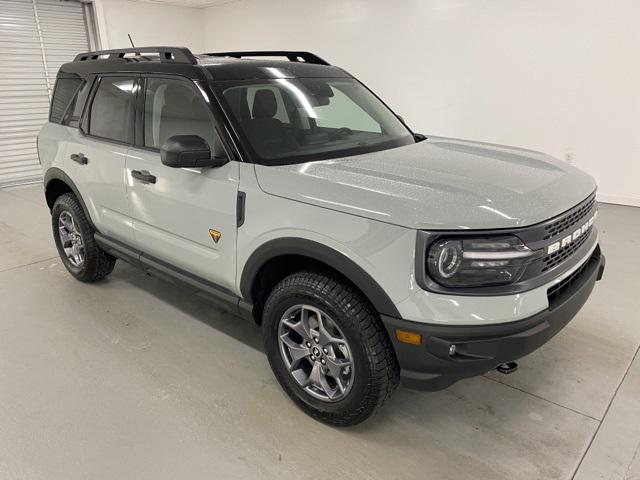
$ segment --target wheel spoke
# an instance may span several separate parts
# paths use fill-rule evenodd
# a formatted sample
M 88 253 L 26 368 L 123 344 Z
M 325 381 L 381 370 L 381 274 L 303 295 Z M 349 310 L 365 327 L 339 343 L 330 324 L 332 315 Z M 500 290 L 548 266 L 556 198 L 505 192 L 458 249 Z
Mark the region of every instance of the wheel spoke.
M 337 345 L 346 343 L 345 341 L 332 335 L 327 329 L 325 325 L 326 320 L 319 316 L 318 325 L 319 339 L 321 344 L 325 345 L 330 344 L 335 344 Z
M 304 386 L 306 387 L 311 386 L 321 386 L 321 382 L 322 370 L 319 364 L 315 363 L 310 373 L 306 383 Z
M 349 359 L 339 359 L 328 357 L 325 357 L 326 361 L 326 365 L 330 375 L 332 378 L 336 379 L 340 378 L 343 372 L 346 367 L 351 367 L 352 363 Z
M 289 367 L 289 371 L 294 370 L 299 366 L 301 360 L 305 358 L 309 357 L 310 353 L 308 348 L 304 345 L 300 345 L 295 343 L 287 334 L 283 334 L 280 338 L 289 352 L 291 359 L 291 363 Z
M 296 321 L 290 319 L 283 321 L 283 324 L 295 332 L 306 341 L 311 340 L 311 333 L 309 328 L 308 317 L 306 320 L 303 314 L 300 318 Z

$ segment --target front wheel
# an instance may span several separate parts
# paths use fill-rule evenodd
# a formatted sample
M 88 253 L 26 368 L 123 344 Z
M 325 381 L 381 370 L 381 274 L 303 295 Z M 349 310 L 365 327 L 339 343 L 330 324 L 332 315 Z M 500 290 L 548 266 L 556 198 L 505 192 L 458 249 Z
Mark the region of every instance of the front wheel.
M 285 391 L 306 413 L 327 424 L 338 426 L 355 425 L 365 420 L 382 405 L 398 385 L 399 369 L 392 347 L 378 316 L 365 298 L 350 285 L 340 279 L 316 272 L 297 272 L 282 280 L 273 290 L 266 301 L 263 316 L 263 332 L 268 359 L 277 379 Z

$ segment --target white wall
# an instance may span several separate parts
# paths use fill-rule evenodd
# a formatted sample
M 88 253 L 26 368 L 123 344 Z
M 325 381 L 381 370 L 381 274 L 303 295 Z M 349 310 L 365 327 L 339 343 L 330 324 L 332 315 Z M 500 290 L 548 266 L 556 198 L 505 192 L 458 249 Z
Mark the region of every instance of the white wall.
M 203 10 L 184 6 L 168 5 L 132 0 L 94 0 L 101 41 L 103 49 L 114 48 L 125 48 L 131 46 L 126 34 L 130 33 L 136 46 L 168 45 L 175 46 L 186 46 L 196 52 L 202 51 L 204 37 Z
M 322 0 L 246 0 L 203 9 L 202 22 L 204 50 L 280 49 L 309 50 L 350 71 L 378 93 L 419 132 L 531 147 L 564 158 L 571 156 L 574 163 L 597 177 L 601 201 L 640 205 L 640 0 L 631 0 L 484 0 Z M 163 43 L 172 43 L 163 35 Z

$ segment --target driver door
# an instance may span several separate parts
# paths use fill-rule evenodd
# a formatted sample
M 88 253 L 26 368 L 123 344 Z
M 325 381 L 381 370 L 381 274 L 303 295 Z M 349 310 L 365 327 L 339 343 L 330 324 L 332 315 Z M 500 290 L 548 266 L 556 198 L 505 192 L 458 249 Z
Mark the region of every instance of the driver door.
M 143 133 L 140 145 L 129 149 L 126 158 L 126 181 L 133 227 L 135 247 L 150 256 L 228 289 L 234 289 L 236 262 L 236 236 L 237 228 L 236 211 L 239 177 L 239 165 L 235 160 L 217 168 L 170 168 L 161 162 L 159 147 L 172 135 L 199 135 L 208 142 L 212 152 L 221 148 L 221 143 L 207 99 L 194 83 L 181 77 L 149 76 L 142 78 L 141 94 L 144 98 L 138 105 L 143 105 Z

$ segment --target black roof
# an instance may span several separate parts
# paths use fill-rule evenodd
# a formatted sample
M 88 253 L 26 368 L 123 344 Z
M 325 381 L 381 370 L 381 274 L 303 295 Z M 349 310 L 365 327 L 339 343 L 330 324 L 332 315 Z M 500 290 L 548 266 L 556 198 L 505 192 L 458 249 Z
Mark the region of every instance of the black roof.
M 189 49 L 182 47 L 138 47 L 134 48 L 88 52 L 78 54 L 73 62 L 63 64 L 58 76 L 84 76 L 95 73 L 174 73 L 198 80 L 223 80 L 288 78 L 319 77 L 330 78 L 351 76 L 339 67 L 333 66 L 318 56 L 309 52 L 297 51 L 260 51 L 238 52 L 218 52 L 193 55 Z M 288 60 L 274 60 L 259 57 L 283 57 Z

